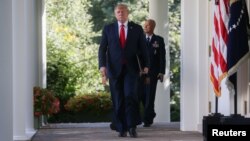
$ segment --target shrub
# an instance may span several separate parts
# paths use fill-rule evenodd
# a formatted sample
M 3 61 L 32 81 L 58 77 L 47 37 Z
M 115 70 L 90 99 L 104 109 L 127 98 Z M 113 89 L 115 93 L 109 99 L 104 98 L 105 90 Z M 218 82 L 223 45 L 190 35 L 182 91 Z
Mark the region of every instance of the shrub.
M 104 93 L 100 93 L 96 94 L 90 94 L 78 95 L 74 97 L 71 97 L 65 105 L 65 109 L 70 112 L 77 113 L 90 113 L 97 116 L 110 112 L 112 108 L 112 104 L 110 94 Z
M 43 88 L 38 87 L 34 87 L 33 90 L 34 98 L 34 116 L 38 117 L 42 115 L 46 115 L 46 116 L 54 114 L 59 112 L 60 110 L 60 102 L 58 98 L 54 96 L 54 94 L 50 90 Z

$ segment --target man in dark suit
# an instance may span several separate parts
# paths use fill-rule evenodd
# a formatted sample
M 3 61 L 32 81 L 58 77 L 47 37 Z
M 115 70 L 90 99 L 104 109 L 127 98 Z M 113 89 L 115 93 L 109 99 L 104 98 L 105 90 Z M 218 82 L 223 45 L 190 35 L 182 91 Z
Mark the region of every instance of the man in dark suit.
M 154 34 L 154 29 L 156 24 L 154 20 L 150 19 L 149 19 L 145 21 L 144 26 L 144 31 L 146 35 L 146 37 L 150 59 L 150 66 L 148 75 L 141 76 L 139 89 L 140 95 L 140 100 L 141 100 L 144 107 L 144 113 L 143 117 L 144 127 L 150 127 L 153 122 L 154 117 L 155 119 L 156 114 L 154 108 L 154 104 L 156 92 L 156 89 L 158 80 L 160 80 L 160 82 L 163 82 L 163 78 L 165 73 L 166 59 L 166 53 L 164 39 L 160 36 Z
M 110 88 L 114 111 L 114 116 L 113 121 L 116 129 L 119 133 L 119 137 L 123 137 L 127 136 L 127 131 L 131 137 L 137 137 L 136 127 L 139 123 L 138 95 L 137 92 L 139 75 L 140 69 L 138 63 L 137 57 L 138 53 L 143 58 L 139 61 L 143 61 L 144 67 L 143 69 L 144 73 L 148 73 L 149 61 L 149 55 L 146 48 L 146 43 L 144 34 L 143 29 L 140 25 L 134 23 L 128 20 L 129 11 L 127 5 L 122 3 L 118 3 L 114 11 L 117 21 L 105 26 L 102 33 L 101 43 L 100 43 L 98 55 L 99 61 L 99 66 L 102 77 L 103 84 L 106 84 L 107 79 L 109 79 Z

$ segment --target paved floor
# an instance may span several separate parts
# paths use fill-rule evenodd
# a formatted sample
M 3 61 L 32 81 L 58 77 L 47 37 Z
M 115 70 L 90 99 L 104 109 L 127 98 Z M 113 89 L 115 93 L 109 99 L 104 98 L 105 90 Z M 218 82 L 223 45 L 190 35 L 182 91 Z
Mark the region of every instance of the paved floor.
M 155 123 L 150 127 L 145 128 L 140 125 L 137 129 L 138 138 L 125 137 L 118 137 L 117 132 L 113 131 L 109 128 L 109 123 L 80 123 L 76 124 L 70 123 L 72 124 L 50 124 L 39 129 L 35 136 L 33 137 L 32 141 L 129 141 L 133 140 L 138 141 L 203 141 L 202 133 L 196 132 L 189 132 L 185 131 L 185 132 L 179 130 L 179 123 Z

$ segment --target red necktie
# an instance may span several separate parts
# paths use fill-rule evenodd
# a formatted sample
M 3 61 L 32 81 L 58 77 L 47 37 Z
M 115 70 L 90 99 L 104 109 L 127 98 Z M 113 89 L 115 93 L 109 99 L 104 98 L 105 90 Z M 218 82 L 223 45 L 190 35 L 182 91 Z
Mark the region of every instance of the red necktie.
M 125 31 L 124 26 L 122 23 L 120 30 L 120 43 L 122 48 L 126 47 L 125 46 Z

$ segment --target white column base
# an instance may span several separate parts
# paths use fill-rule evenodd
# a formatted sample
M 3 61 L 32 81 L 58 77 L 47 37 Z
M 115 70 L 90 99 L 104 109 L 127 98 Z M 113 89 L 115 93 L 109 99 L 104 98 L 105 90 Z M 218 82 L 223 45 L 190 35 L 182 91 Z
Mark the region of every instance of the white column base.
M 198 132 L 202 133 L 203 131 L 203 126 L 200 122 L 197 126 L 197 128 Z
M 155 108 L 156 116 L 154 120 L 154 122 L 170 122 L 170 107 L 169 103 L 170 99 L 169 92 L 169 87 L 164 88 L 164 84 L 159 82 L 158 81 L 156 94 L 155 101 Z
M 30 129 L 26 129 L 26 134 L 22 136 L 13 136 L 13 140 L 16 141 L 31 141 L 32 137 L 36 134 L 37 130 Z

